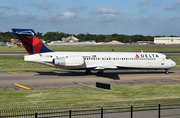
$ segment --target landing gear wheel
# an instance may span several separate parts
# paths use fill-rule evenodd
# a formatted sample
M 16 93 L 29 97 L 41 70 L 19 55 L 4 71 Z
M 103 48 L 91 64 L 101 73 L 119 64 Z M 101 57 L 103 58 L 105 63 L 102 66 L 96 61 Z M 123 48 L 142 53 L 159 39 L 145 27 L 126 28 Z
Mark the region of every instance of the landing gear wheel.
M 96 75 L 99 76 L 103 76 L 103 71 L 98 71 Z
M 85 73 L 87 75 L 91 75 L 91 71 L 90 70 L 86 70 Z
M 169 73 L 169 69 L 165 69 L 165 74 L 168 74 Z

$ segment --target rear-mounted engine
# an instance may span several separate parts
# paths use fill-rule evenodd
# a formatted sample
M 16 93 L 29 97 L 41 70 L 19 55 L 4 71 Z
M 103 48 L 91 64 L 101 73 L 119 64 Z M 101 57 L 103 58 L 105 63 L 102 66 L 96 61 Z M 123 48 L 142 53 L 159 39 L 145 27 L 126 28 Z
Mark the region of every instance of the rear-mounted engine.
M 61 57 L 53 59 L 53 63 L 54 65 L 67 66 L 82 66 L 84 64 L 84 60 L 83 56 L 64 56 L 66 57 Z

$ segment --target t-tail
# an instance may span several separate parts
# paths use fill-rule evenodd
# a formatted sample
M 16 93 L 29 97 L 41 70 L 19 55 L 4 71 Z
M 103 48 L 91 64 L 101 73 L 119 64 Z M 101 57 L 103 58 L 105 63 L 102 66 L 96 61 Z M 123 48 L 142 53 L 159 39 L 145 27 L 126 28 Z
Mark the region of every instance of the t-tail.
M 53 52 L 53 51 L 47 48 L 39 39 L 34 31 L 35 30 L 29 29 L 13 29 L 15 28 L 11 29 L 14 31 L 12 33 L 17 36 L 17 37 L 20 41 L 24 47 L 30 55 L 33 54 L 42 53 L 49 52 Z

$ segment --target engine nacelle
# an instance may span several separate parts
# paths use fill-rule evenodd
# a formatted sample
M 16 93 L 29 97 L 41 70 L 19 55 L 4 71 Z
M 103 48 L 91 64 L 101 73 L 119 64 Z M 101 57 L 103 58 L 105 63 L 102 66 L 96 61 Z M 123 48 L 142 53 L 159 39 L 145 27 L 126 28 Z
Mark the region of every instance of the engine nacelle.
M 67 66 L 80 66 L 84 64 L 84 60 L 83 56 L 64 56 L 66 57 L 61 57 L 53 59 L 53 63 L 54 65 Z

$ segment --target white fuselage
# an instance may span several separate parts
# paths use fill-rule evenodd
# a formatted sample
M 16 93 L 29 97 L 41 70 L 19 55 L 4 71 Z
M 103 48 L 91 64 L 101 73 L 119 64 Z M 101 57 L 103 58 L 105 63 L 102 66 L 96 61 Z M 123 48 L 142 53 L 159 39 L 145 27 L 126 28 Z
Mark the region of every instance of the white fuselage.
M 128 68 L 135 69 L 167 69 L 172 68 L 176 66 L 176 63 L 170 59 L 165 55 L 160 53 L 148 52 L 99 52 L 50 52 L 46 53 L 42 53 L 30 55 L 26 55 L 24 60 L 27 61 L 37 62 L 40 63 L 57 68 L 70 69 L 74 69 L 81 70 L 81 69 L 85 70 L 89 69 L 94 70 L 98 70 L 117 69 L 124 69 Z

